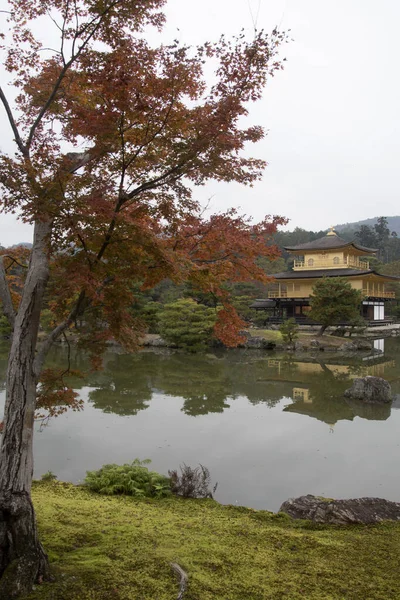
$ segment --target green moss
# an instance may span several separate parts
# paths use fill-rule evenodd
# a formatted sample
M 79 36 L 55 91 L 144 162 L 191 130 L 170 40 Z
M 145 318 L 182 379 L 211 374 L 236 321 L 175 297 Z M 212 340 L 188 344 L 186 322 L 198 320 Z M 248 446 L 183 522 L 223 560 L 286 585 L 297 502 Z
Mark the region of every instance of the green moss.
M 189 586 L 184 600 L 296 600 L 300 599 L 317 600 L 386 600 L 400 598 L 400 582 L 398 575 L 400 548 L 400 524 L 384 524 L 377 526 L 332 527 L 291 520 L 285 515 L 221 505 L 211 500 L 184 500 L 173 497 L 162 499 L 99 496 L 83 488 L 56 482 L 41 482 L 34 485 L 33 494 L 42 540 L 50 556 L 56 579 L 55 583 L 41 585 L 28 597 L 32 600 L 172 600 L 178 593 L 178 582 L 169 564 L 177 561 L 189 574 Z
M 252 337 L 261 337 L 268 341 L 279 343 L 283 343 L 283 338 L 280 332 L 280 331 L 271 330 L 267 329 L 259 329 L 253 328 L 248 330 Z

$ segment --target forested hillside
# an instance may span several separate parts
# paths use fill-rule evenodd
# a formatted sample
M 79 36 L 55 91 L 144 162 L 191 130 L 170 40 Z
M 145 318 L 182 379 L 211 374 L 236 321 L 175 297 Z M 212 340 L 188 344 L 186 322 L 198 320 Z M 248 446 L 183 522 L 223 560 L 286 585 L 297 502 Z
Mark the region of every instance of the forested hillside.
M 338 224 L 335 228 L 342 236 L 345 232 L 348 235 L 353 233 L 359 229 L 363 225 L 373 228 L 378 221 L 379 217 L 373 217 L 375 218 L 366 219 L 355 222 Z M 386 216 L 387 224 L 391 232 L 393 231 L 397 233 L 400 238 L 400 216 L 392 216 L 387 218 Z

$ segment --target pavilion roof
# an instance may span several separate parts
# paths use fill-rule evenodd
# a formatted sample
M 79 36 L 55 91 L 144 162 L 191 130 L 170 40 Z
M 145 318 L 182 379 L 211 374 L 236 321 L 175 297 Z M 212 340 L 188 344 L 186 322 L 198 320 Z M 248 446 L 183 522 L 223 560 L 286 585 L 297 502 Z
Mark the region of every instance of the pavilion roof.
M 351 246 L 360 251 L 370 254 L 375 254 L 378 249 L 367 248 L 356 243 L 357 242 L 345 240 L 339 236 L 334 232 L 330 232 L 323 237 L 313 241 L 304 243 L 295 246 L 285 247 L 285 250 L 292 252 L 299 252 L 317 250 L 323 250 L 337 249 Z
M 328 277 L 352 277 L 366 275 L 374 275 L 383 279 L 389 280 L 400 281 L 400 277 L 382 274 L 370 269 L 366 270 L 346 269 L 340 268 L 342 269 L 324 269 L 312 270 L 290 271 L 278 273 L 271 275 L 276 279 L 306 279 Z

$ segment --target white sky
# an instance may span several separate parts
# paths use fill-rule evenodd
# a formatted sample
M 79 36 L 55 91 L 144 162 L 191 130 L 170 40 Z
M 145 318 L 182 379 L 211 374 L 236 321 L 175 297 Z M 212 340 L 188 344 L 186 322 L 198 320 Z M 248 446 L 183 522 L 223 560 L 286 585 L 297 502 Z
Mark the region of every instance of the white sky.
M 287 59 L 285 70 L 270 81 L 263 100 L 251 108 L 250 121 L 265 126 L 270 132 L 263 142 L 249 147 L 249 154 L 267 160 L 269 164 L 262 181 L 250 189 L 236 184 L 210 184 L 198 190 L 198 198 L 205 201 L 212 196 L 211 206 L 214 211 L 238 205 L 245 213 L 258 219 L 267 214 L 282 214 L 290 219 L 289 228 L 297 226 L 316 230 L 328 227 L 332 224 L 382 215 L 388 216 L 399 214 L 400 181 L 397 162 L 400 157 L 400 86 L 398 75 L 400 3 L 395 0 L 339 0 L 331 1 L 309 0 L 169 0 L 166 10 L 168 23 L 160 38 L 167 41 L 176 37 L 186 43 L 197 43 L 218 38 L 221 33 L 236 34 L 243 27 L 250 32 L 258 13 L 257 27 L 271 30 L 276 24 L 282 29 L 290 29 L 294 41 L 282 50 Z M 6 245 L 22 241 L 31 241 L 29 226 L 16 224 L 14 218 L 0 215 L 0 244 Z M 5 119 L 1 118 L 0 147 L 5 148 L 12 137 Z

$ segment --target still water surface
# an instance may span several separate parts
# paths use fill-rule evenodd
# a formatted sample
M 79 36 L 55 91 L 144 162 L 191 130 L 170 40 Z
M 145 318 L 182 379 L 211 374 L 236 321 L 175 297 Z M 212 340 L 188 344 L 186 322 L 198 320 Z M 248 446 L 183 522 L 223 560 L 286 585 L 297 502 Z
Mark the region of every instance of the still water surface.
M 37 477 L 50 470 L 62 480 L 81 482 L 87 470 L 96 469 L 106 463 L 125 463 L 137 458 L 152 458 L 152 469 L 165 473 L 184 462 L 193 466 L 200 463 L 209 467 L 214 482 L 219 481 L 216 499 L 221 502 L 276 510 L 286 498 L 309 493 L 334 497 L 379 496 L 400 501 L 400 481 L 398 474 L 400 454 L 400 343 L 396 340 L 386 340 L 383 354 L 349 360 L 320 353 L 317 358 L 280 356 L 274 353 L 240 350 L 204 355 L 190 355 L 178 352 L 144 351 L 132 356 L 109 351 L 105 357 L 105 370 L 99 373 L 90 373 L 86 357 L 77 351 L 73 355 L 71 368 L 88 372 L 83 380 L 76 379 L 72 382 L 85 402 L 84 411 L 77 413 L 70 412 L 54 419 L 44 428 L 37 423 L 35 441 L 35 473 Z M 383 376 L 391 382 L 394 393 L 398 395 L 391 406 L 367 407 L 344 401 L 343 393 L 354 377 L 367 374 Z M 57 346 L 50 357 L 49 366 L 65 366 L 66 350 Z M 4 379 L 7 352 L 4 347 L 0 356 L 0 386 Z M 4 403 L 4 384 L 0 389 L 0 414 Z

